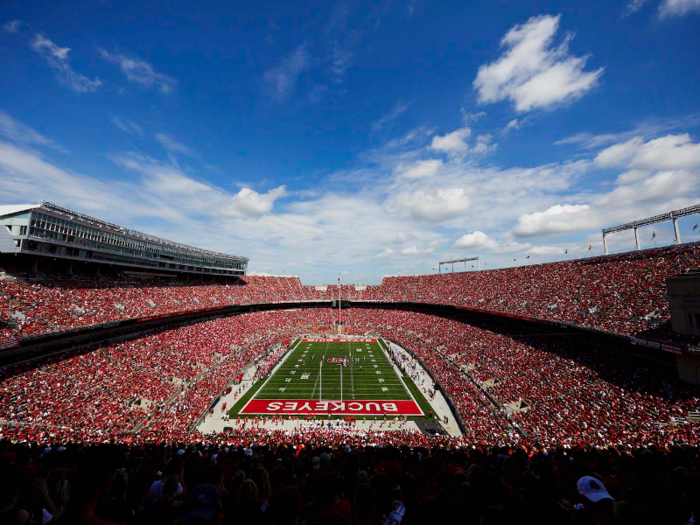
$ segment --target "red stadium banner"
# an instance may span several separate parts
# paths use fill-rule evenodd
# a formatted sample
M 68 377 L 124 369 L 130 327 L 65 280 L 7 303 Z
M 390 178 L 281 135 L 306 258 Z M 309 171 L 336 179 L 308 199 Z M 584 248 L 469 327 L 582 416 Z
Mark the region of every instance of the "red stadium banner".
M 301 342 L 311 342 L 315 343 L 332 342 L 336 342 L 359 343 L 376 343 L 378 339 L 302 339 Z
M 385 400 L 377 401 L 356 400 L 348 401 L 287 400 L 271 400 L 253 399 L 238 413 L 243 415 L 264 414 L 287 415 L 359 415 L 380 416 L 384 415 L 391 416 L 405 415 L 410 416 L 420 416 L 424 415 L 417 403 L 411 400 L 389 401 Z

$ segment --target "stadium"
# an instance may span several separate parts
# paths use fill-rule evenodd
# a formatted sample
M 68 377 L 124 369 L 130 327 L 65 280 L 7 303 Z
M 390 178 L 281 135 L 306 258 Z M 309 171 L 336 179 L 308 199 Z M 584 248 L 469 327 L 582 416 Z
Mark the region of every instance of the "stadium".
M 700 439 L 700 400 L 697 393 L 700 353 L 693 330 L 678 330 L 668 296 L 679 279 L 683 296 L 697 287 L 700 243 L 680 243 L 662 248 L 509 269 L 385 278 L 379 286 L 334 285 L 305 287 L 296 277 L 246 276 L 247 258 L 205 251 L 133 231 L 44 201 L 37 205 L 0 207 L 3 274 L 0 280 L 3 379 L 0 385 L 0 426 L 4 439 L 49 447 L 76 443 L 181 446 L 198 444 L 208 450 L 292 447 L 399 447 L 464 451 L 494 447 L 515 450 L 618 450 L 697 446 Z M 697 207 L 654 218 L 660 222 L 697 212 Z M 695 305 L 673 304 L 692 324 Z
M 0 11 L 0 487 L 0 525 L 395 525 L 452 524 L 695 525 L 700 521 L 700 102 L 697 96 L 700 0 L 627 0 L 623 2 L 430 2 L 426 0 L 271 2 L 23 2 L 8 0 Z

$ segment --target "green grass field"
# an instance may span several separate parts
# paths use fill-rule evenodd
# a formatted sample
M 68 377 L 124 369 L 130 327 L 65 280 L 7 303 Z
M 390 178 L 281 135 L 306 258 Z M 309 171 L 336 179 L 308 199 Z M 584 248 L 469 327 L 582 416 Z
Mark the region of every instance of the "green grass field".
M 307 342 L 300 340 L 282 357 L 283 361 L 271 376 L 264 378 L 236 403 L 230 412 L 232 418 L 237 416 L 250 400 L 314 400 L 351 402 L 355 400 L 372 401 L 414 401 L 424 413 L 429 413 L 430 406 L 423 396 L 409 381 L 408 385 L 397 373 L 379 342 Z M 328 362 L 334 359 L 347 359 L 347 366 Z

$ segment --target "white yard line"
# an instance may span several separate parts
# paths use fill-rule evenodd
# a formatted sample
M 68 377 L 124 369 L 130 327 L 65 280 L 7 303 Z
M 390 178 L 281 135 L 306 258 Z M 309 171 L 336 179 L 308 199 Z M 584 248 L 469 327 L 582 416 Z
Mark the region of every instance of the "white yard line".
M 278 369 L 292 354 L 296 349 L 301 342 L 301 337 L 298 344 L 294 348 L 290 348 L 280 359 L 277 364 L 273 368 L 268 377 L 260 388 L 256 392 L 246 403 L 239 411 L 239 416 L 241 412 L 243 412 L 250 402 L 256 398 L 258 394 L 262 391 Z
M 351 378 L 351 382 L 352 398 L 356 400 L 354 385 L 354 377 L 353 370 L 355 365 L 354 362 L 354 358 L 352 352 L 352 348 L 349 348 L 350 354 L 350 358 L 351 362 L 350 366 Z M 348 343 L 349 345 L 350 347 L 350 343 Z

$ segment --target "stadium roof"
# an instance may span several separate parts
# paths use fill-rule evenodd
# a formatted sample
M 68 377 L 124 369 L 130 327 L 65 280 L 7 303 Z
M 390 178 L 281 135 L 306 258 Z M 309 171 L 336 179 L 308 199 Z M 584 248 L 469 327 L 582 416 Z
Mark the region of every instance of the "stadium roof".
M 0 205 L 0 216 L 9 215 L 26 211 L 30 209 L 42 207 L 40 205 L 24 204 L 18 204 L 16 205 Z

